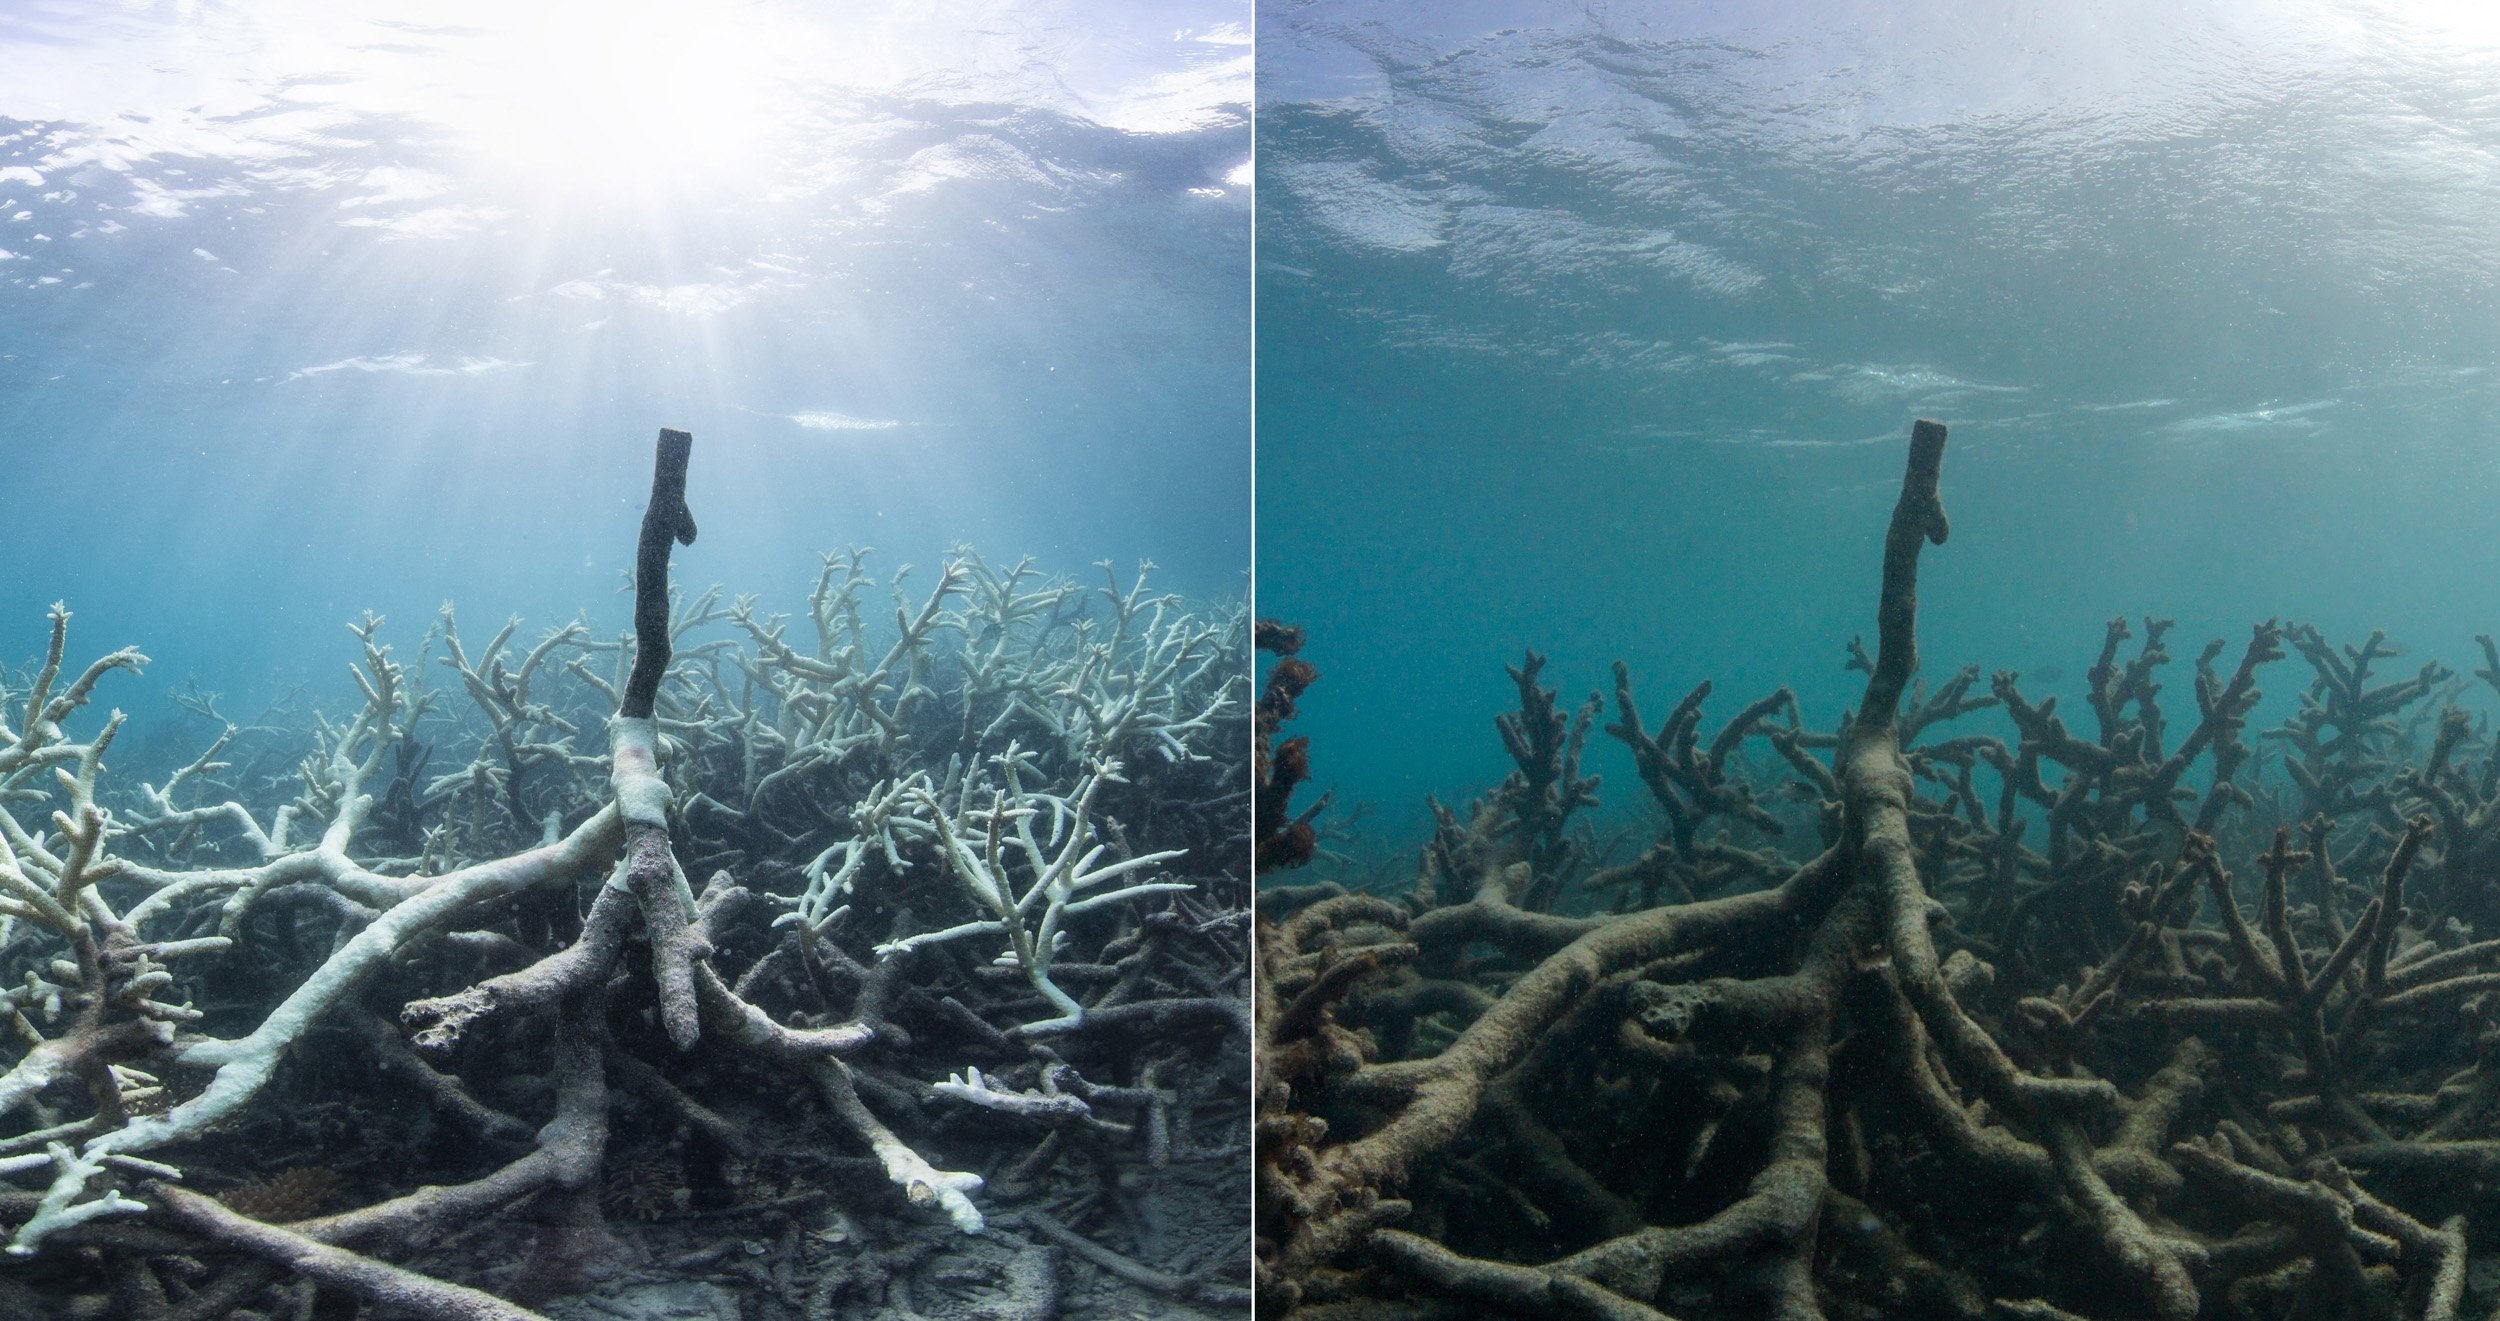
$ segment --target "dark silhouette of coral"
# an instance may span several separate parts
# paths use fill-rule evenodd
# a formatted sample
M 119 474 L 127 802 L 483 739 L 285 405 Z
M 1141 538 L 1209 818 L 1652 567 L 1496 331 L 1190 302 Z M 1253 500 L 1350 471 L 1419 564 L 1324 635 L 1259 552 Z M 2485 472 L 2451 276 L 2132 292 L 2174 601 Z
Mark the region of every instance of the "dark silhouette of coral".
M 1294 717 L 1299 698 L 1318 677 L 1317 669 L 1298 655 L 1305 639 L 1304 631 L 1270 620 L 1258 620 L 1254 629 L 1255 649 L 1277 656 L 1264 682 L 1253 715 L 1253 808 L 1254 874 L 1306 865 L 1316 853 L 1317 837 L 1313 820 L 1325 806 L 1325 800 L 1296 816 L 1289 805 L 1292 794 L 1309 779 L 1308 739 L 1300 736 L 1277 740 L 1284 723 Z
M 1463 813 L 1442 810 L 1414 892 L 1391 898 L 1320 882 L 1260 894 L 1258 1295 L 1269 1308 L 1315 1317 L 1928 1318 L 2458 1317 L 2467 1291 L 2468 1228 L 2492 1213 L 2483 1183 L 2500 1163 L 2500 934 L 2490 922 L 2500 864 L 2500 742 L 2455 708 L 2441 667 L 2380 683 L 2384 638 L 2338 650 L 2305 626 L 2260 623 L 2228 669 L 2218 641 L 2195 660 L 2192 715 L 2174 724 L 2160 703 L 2169 621 L 2111 624 L 2086 679 L 2090 729 L 2077 730 L 2014 674 L 1960 670 L 1932 689 L 1916 684 L 1918 566 L 1950 532 L 1939 488 L 1946 429 L 1920 421 L 1885 538 L 1874 651 L 1850 644 L 1866 690 L 1835 730 L 1809 729 L 1786 690 L 1764 696 L 1705 738 L 1702 684 L 1652 730 L 1618 664 L 1613 725 L 1662 816 L 1657 841 L 1636 861 L 1598 868 L 1562 822 L 1595 791 L 1577 772 L 1578 730 L 1538 683 L 1538 657 L 1511 671 L 1523 702 L 1501 731 L 1519 771 Z M 2298 713 L 2251 747 L 2258 677 L 2291 646 L 2312 668 Z M 1983 712 L 2011 733 L 1948 733 Z

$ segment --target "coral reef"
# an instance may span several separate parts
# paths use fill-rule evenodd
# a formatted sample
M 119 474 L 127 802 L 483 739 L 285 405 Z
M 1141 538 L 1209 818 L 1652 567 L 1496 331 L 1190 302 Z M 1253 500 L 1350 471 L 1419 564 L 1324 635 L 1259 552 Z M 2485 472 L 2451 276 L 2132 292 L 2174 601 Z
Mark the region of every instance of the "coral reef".
M 1534 654 L 1512 671 L 1520 705 L 1499 726 L 1517 771 L 1463 813 L 1444 810 L 1407 893 L 1358 893 L 1329 881 L 1261 891 L 1257 1291 L 1265 1307 L 1298 1316 L 1684 1318 L 2453 1318 L 2500 1301 L 2483 1273 L 2500 1110 L 2499 737 L 2464 711 L 2465 683 L 2435 664 L 2387 681 L 2385 638 L 2339 649 L 2308 627 L 2263 622 L 2237 651 L 2217 640 L 2194 660 L 2190 714 L 2164 708 L 2168 620 L 2112 621 L 2086 677 L 2084 728 L 2012 672 L 1918 683 L 1917 576 L 1923 549 L 1946 544 L 1943 426 L 1919 422 L 1884 542 L 1873 651 L 1849 645 L 1865 694 L 1833 729 L 1813 729 L 1784 689 L 1706 731 L 1704 683 L 1650 727 L 1619 664 L 1607 734 L 1629 752 L 1661 825 L 1639 858 L 1608 866 L 1575 819 L 1596 797 L 1578 762 L 1597 708 L 1560 706 Z M 2308 669 L 2295 713 L 2253 736 L 2262 676 L 2297 657 Z M 2500 648 L 2487 641 L 2483 682 L 2500 689 Z
M 1278 740 L 1284 723 L 1294 717 L 1300 697 L 1318 678 L 1317 669 L 1297 655 L 1305 641 L 1304 631 L 1261 619 L 1254 627 L 1255 647 L 1278 657 L 1262 685 L 1253 716 L 1254 823 L 1254 871 L 1258 874 L 1307 865 L 1317 852 L 1317 833 L 1313 821 L 1326 807 L 1325 797 L 1299 814 L 1292 812 L 1291 795 L 1309 778 L 1308 739 L 1299 736 Z
M 864 551 L 828 555 L 798 628 L 747 600 L 669 591 L 671 548 L 696 542 L 684 489 L 692 439 L 663 431 L 635 563 L 633 633 L 608 639 L 575 622 L 520 647 L 517 620 L 475 648 L 447 606 L 414 664 L 394 658 L 378 618 L 357 623 L 359 704 L 348 719 L 305 719 L 299 706 L 221 732 L 154 782 L 116 790 L 106 764 L 125 719 L 82 715 L 101 686 L 147 659 L 125 648 L 64 679 L 70 615 L 56 606 L 46 658 L 0 684 L 0 991 L 13 1041 L 0 1072 L 1 1313 L 140 1321 L 376 1315 L 461 1319 L 629 1315 L 1057 1317 L 1246 1307 L 1248 1226 L 1238 1192 L 1249 1107 L 1248 618 L 1237 606 L 1202 611 L 1109 572 L 1099 589 L 959 553 L 922 595 L 893 575 L 893 629 L 877 625 Z M 191 688 L 178 701 L 221 723 L 214 696 Z

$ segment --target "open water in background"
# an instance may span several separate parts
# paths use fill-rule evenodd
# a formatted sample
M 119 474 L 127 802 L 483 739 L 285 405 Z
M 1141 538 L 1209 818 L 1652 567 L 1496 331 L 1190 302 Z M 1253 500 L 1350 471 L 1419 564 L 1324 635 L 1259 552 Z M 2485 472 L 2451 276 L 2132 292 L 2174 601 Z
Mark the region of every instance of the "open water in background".
M 925 587 L 950 542 L 1083 574 L 1095 560 L 1158 562 L 1158 585 L 1200 596 L 1240 594 L 1249 553 L 1249 9 L 1237 0 L 914 5 L 886 17 L 808 4 L 87 4 L 26 0 L 0 7 L 0 663 L 38 655 L 49 601 L 71 604 L 74 662 L 134 642 L 155 657 L 145 679 L 111 678 L 97 700 L 147 716 L 188 675 L 247 720 L 258 697 L 303 681 L 333 711 L 349 704 L 347 619 L 380 610 L 404 658 L 448 598 L 474 647 L 516 611 L 528 638 L 581 612 L 614 630 L 659 426 L 695 433 L 690 500 L 703 534 L 675 563 L 680 585 L 759 593 L 768 609 L 803 611 L 819 551 L 863 543 Z
M 2412 650 L 2390 679 L 2433 655 L 2469 673 L 2500 611 L 2500 8 L 2468 3 L 1972 3 L 1968 0 L 1633 5 L 1320 0 L 1262 4 L 1259 17 L 1259 611 L 1308 627 L 1320 680 L 1302 704 L 1317 786 L 1377 807 L 1366 842 L 1392 847 L 1421 837 L 1423 795 L 1464 796 L 1508 770 L 1491 719 L 1516 701 L 1501 665 L 1536 647 L 1567 701 L 1609 685 L 1608 662 L 1626 658 L 1653 722 L 1697 679 L 1718 680 L 1705 728 L 1785 682 L 1826 730 L 1864 682 L 1841 669 L 1850 636 L 1871 635 L 1880 542 L 1914 416 L 1951 424 L 1943 487 L 1954 536 L 1921 561 L 1921 650 L 1931 679 L 1968 662 L 2026 671 L 2026 691 L 2079 694 L 2108 616 L 2176 616 L 2164 702 L 2175 723 L 2194 714 L 2189 665 L 2201 644 L 2281 614 L 2353 643 L 2378 626 Z M 1611 807 L 1643 800 L 1628 754 L 1599 733 L 1587 758 Z M 2255 730 L 2276 722 L 2309 673 L 2297 656 L 2270 667 Z

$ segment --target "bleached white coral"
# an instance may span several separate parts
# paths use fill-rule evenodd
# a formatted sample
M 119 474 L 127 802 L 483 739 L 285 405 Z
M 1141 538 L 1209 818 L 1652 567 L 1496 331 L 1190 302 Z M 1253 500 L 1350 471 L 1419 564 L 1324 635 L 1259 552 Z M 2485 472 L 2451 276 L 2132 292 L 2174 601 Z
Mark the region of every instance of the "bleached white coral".
M 1050 976 L 1073 916 L 1193 886 L 1153 877 L 1179 850 L 1118 857 L 1097 803 L 1123 764 L 1153 770 L 1210 756 L 1217 722 L 1244 699 L 1246 624 L 1238 609 L 1197 614 L 1135 581 L 1093 589 L 960 553 L 923 592 L 892 576 L 892 628 L 872 622 L 872 580 L 856 552 L 829 557 L 809 606 L 813 641 L 712 593 L 678 599 L 668 629 L 677 655 L 650 720 L 609 722 L 633 647 L 570 623 L 524 646 L 507 624 L 481 649 L 464 644 L 447 609 L 412 664 L 393 657 L 373 616 L 355 624 L 357 706 L 308 735 L 224 717 L 196 692 L 192 708 L 218 724 L 205 752 L 106 806 L 96 780 L 119 715 L 85 738 L 63 729 L 103 677 L 146 659 L 124 648 L 62 683 L 66 611 L 56 610 L 49 659 L 0 691 L 0 948 L 10 949 L 0 1019 L 18 1047 L 0 1078 L 0 1120 L 63 1077 L 107 1080 L 120 1099 L 84 1117 L 0 1139 L 0 1177 L 48 1180 L 42 1211 L 15 1235 L 22 1251 L 69 1224 L 138 1209 L 132 1179 L 177 1177 L 149 1154 L 243 1114 L 314 1025 L 388 968 L 452 944 L 515 946 L 490 917 L 522 890 L 586 882 L 613 869 L 628 820 L 747 828 L 784 843 L 793 824 L 812 831 L 790 921 L 819 936 L 837 928 L 858 888 L 920 874 L 969 897 L 976 920 L 940 931 L 896 933 L 883 952 L 985 937 L 1058 1011 L 1025 1033 L 1074 1027 L 1084 1011 Z M 230 1037 L 198 1036 L 177 961 L 221 956 L 251 938 L 247 919 L 282 891 L 341 915 L 332 947 L 253 1024 Z M 871 1038 L 854 1025 L 804 1034 L 820 1082 L 907 1194 L 977 1231 L 977 1176 L 935 1169 L 857 1105 L 833 1055 Z M 968 1071 L 941 1085 L 1045 1110 L 1084 1099 L 1064 1092 L 1009 1092 Z M 205 1074 L 164 1086 L 168 1066 Z M 700 640 L 724 622 L 745 637 Z M 682 872 L 668 891 L 691 910 Z
M 1033 754 L 1012 745 L 990 761 L 1000 777 L 994 784 L 968 772 L 951 786 L 951 801 L 942 803 L 934 791 L 917 792 L 920 816 L 894 820 L 935 831 L 941 855 L 968 898 L 991 916 L 879 945 L 880 954 L 902 953 L 928 945 L 979 935 L 1003 935 L 1007 948 L 1000 961 L 1022 969 L 1031 985 L 1061 1012 L 1058 1017 L 1025 1026 L 1029 1034 L 1077 1026 L 1085 1010 L 1049 976 L 1066 917 L 1148 895 L 1195 889 L 1187 882 L 1137 881 L 1088 895 L 1099 886 L 1182 856 L 1183 850 L 1165 850 L 1110 862 L 1103 860 L 1110 846 L 1097 835 L 1092 811 L 1102 785 L 1118 780 L 1116 763 L 1100 763 L 1087 773 L 1072 794 L 1061 796 L 1025 783 L 1033 768 Z M 1035 821 L 1047 818 L 1048 832 L 1036 834 Z

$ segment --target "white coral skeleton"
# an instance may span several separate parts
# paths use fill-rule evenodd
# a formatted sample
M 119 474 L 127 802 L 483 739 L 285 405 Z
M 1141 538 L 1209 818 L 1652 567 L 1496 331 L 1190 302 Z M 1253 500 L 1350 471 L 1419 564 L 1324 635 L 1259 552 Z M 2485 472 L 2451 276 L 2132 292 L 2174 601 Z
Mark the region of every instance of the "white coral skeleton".
M 146 663 L 134 648 L 112 652 L 60 687 L 69 613 L 55 606 L 47 656 L 17 691 L 0 670 L 0 1010 L 18 1049 L 0 1072 L 0 1122 L 37 1125 L 0 1140 L 0 1181 L 39 1179 L 43 1196 L 8 1248 L 23 1255 L 96 1218 L 139 1212 L 182 1172 L 145 1154 L 206 1133 L 252 1107 L 298 1042 L 386 968 L 441 947 L 511 948 L 490 926 L 510 896 L 624 873 L 618 854 L 635 823 L 706 811 L 733 823 L 763 817 L 768 799 L 823 767 L 889 767 L 854 801 L 846 833 L 815 850 L 785 921 L 817 939 L 844 922 L 857 887 L 919 870 L 947 876 L 977 916 L 941 929 L 899 934 L 877 947 L 889 959 L 941 943 L 987 937 L 1056 1012 L 1020 1032 L 1061 1032 L 1082 1024 L 1086 1007 L 1051 977 L 1074 917 L 1193 889 L 1157 875 L 1181 850 L 1129 854 L 1106 836 L 1097 802 L 1128 759 L 1202 760 L 1219 721 L 1241 711 L 1248 628 L 1238 606 L 1203 615 L 1113 577 L 1098 618 L 1077 586 L 959 553 L 915 603 L 895 575 L 892 635 L 867 625 L 865 551 L 828 556 L 808 606 L 813 642 L 793 642 L 785 622 L 709 594 L 678 602 L 669 631 L 676 653 L 651 721 L 617 721 L 612 750 L 584 747 L 622 688 L 633 645 L 572 622 L 512 656 L 513 624 L 472 652 L 447 606 L 413 668 L 393 659 L 376 617 L 355 624 L 361 709 L 345 723 L 324 722 L 275 811 L 266 735 L 228 723 L 195 759 L 111 809 L 98 799 L 99 774 L 122 714 L 81 739 L 64 728 L 106 677 Z M 756 1037 L 810 1076 L 913 1200 L 935 1203 L 966 1232 L 979 1230 L 978 1176 L 936 1169 L 860 1107 L 840 1055 L 870 1039 L 858 1026 L 795 1030 L 762 1021 L 704 970 L 690 992 L 741 1041 Z M 285 891 L 341 915 L 335 948 L 241 1036 L 201 1036 L 178 969 L 184 960 L 242 958 L 251 915 Z M 562 1109 L 541 1134 L 533 1177 L 553 1179 L 602 1131 Z M 1003 1093 L 970 1068 L 935 1089 L 979 1105 L 1047 1111 L 1085 1102 L 1059 1093 Z M 466 706 L 427 686 L 424 659 L 436 644 Z M 694 770 L 726 748 L 737 758 L 728 782 Z M 72 1078 L 86 1087 L 83 1113 L 54 1109 Z M 681 873 L 679 922 L 705 919 Z M 613 759 L 618 786 L 648 782 L 622 810 L 607 780 Z M 750 644 L 691 636 L 724 621 Z M 426 757 L 449 752 L 453 768 L 427 778 Z M 162 1084 L 171 1070 L 200 1084 L 178 1093 Z M 193 692 L 185 705 L 214 715 L 214 697 Z M 248 769 L 238 746 L 263 742 Z

